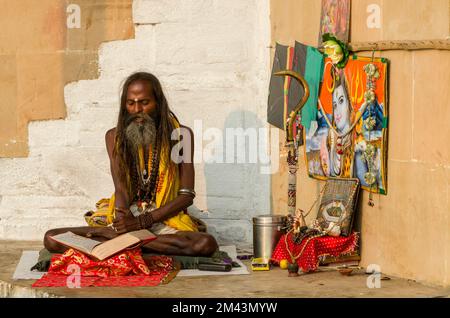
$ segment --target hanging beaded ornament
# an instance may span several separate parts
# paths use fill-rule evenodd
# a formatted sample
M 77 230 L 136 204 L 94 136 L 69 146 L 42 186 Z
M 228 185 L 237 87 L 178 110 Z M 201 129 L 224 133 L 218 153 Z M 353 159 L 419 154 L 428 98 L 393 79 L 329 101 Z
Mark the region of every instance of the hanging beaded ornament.
M 368 111 L 369 115 L 363 122 L 364 127 L 368 133 L 369 138 L 367 146 L 362 155 L 362 159 L 367 163 L 368 171 L 364 176 L 364 180 L 369 187 L 369 200 L 368 205 L 372 207 L 374 206 L 373 195 L 373 189 L 376 185 L 377 182 L 375 172 L 375 164 L 376 150 L 375 146 L 371 144 L 371 133 L 374 128 L 376 124 L 376 120 L 372 117 L 373 105 L 376 99 L 375 91 L 376 87 L 376 80 L 380 77 L 379 72 L 377 66 L 373 62 L 373 55 L 372 58 L 372 62 L 364 66 L 364 70 L 367 76 L 366 87 L 366 92 L 364 93 L 364 97 L 365 101 L 368 105 Z

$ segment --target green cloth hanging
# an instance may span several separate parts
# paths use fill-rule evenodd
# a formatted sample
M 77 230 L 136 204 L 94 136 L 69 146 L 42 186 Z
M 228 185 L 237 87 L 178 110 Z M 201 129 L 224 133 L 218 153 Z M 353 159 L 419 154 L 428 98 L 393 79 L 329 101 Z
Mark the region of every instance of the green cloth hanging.
M 301 122 L 307 131 L 310 127 L 311 121 L 315 121 L 317 117 L 318 107 L 317 109 L 319 94 L 319 88 L 323 77 L 324 67 L 324 59 L 322 54 L 314 47 L 308 46 L 307 49 L 306 64 L 304 77 L 308 84 L 310 91 L 310 95 L 305 105 L 302 110 L 302 115 Z

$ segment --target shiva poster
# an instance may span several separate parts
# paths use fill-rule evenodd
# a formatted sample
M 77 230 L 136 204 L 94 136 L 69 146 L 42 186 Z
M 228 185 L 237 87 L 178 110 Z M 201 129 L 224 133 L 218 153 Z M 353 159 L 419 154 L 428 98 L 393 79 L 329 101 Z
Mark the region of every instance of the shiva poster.
M 387 150 L 387 120 L 388 116 L 387 101 L 387 84 L 388 62 L 385 58 L 372 59 L 353 55 L 343 69 L 336 68 L 331 62 L 330 58 L 325 59 L 324 73 L 320 89 L 318 103 L 314 118 L 305 125 L 304 137 L 306 141 L 305 151 L 309 176 L 314 178 L 325 179 L 329 177 L 358 178 L 361 182 L 362 188 L 377 193 L 387 194 L 386 176 Z

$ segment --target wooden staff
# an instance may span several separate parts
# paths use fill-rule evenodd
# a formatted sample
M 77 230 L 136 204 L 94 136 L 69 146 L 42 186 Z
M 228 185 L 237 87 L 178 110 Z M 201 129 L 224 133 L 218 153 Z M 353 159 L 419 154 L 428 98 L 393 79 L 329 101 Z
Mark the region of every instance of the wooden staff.
M 296 211 L 296 195 L 297 189 L 296 180 L 296 176 L 298 168 L 298 158 L 296 144 L 295 146 L 293 135 L 294 137 L 293 129 L 295 129 L 294 123 L 296 115 L 301 111 L 309 97 L 310 94 L 309 87 L 306 81 L 303 76 L 296 72 L 288 70 L 283 71 L 273 74 L 279 76 L 290 76 L 297 80 L 303 87 L 305 93 L 301 100 L 290 114 L 287 120 L 286 124 L 287 128 L 286 137 L 286 143 L 285 145 L 288 149 L 288 154 L 287 159 L 289 175 L 288 176 L 288 213 L 294 215 Z

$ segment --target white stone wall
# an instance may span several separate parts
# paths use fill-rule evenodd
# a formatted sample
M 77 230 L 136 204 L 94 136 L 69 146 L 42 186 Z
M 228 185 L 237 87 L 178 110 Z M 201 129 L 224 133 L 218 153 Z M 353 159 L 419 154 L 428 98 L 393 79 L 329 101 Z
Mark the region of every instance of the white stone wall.
M 83 212 L 93 208 L 98 199 L 109 196 L 113 191 L 104 139 L 105 131 L 114 126 L 118 112 L 120 83 L 127 75 L 137 70 L 150 71 L 160 78 L 172 109 L 183 123 L 194 129 L 197 160 L 202 158 L 202 145 L 208 145 L 208 128 L 217 128 L 222 131 L 228 127 L 266 127 L 266 108 L 269 74 L 269 59 L 270 29 L 268 0 L 136 0 L 133 4 L 133 17 L 136 29 L 136 39 L 104 43 L 99 50 L 100 75 L 99 79 L 74 82 L 65 86 L 65 99 L 68 114 L 65 120 L 31 122 L 29 126 L 30 157 L 21 159 L 0 159 L 0 239 L 40 239 L 48 228 L 84 225 Z M 270 176 L 261 174 L 257 164 L 207 163 L 196 161 L 196 188 L 198 195 L 190 211 L 207 222 L 210 231 L 222 242 L 251 243 L 251 216 L 269 212 Z

